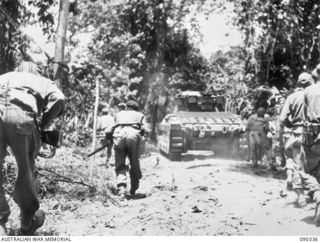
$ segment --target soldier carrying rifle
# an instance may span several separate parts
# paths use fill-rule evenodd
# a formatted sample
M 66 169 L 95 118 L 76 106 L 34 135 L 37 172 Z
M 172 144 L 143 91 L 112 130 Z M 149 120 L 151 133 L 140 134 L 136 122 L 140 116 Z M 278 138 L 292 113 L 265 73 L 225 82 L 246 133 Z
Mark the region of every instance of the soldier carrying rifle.
M 307 184 L 308 193 L 313 199 L 317 204 L 315 212 L 315 222 L 317 226 L 320 226 L 320 183 L 319 185 L 320 177 L 320 165 L 319 167 L 320 159 L 320 97 L 320 84 L 319 82 L 306 88 L 304 92 L 303 121 L 302 141 L 303 149 L 305 160 L 303 167 L 304 171 L 309 175 L 313 177 L 313 182 Z
M 138 111 L 138 104 L 134 101 L 131 100 L 127 102 L 127 109 L 121 111 L 116 115 L 113 136 L 115 156 L 115 170 L 117 178 L 117 184 L 119 197 L 123 199 L 125 198 L 127 183 L 127 178 L 126 176 L 128 168 L 125 162 L 128 155 L 130 163 L 130 169 L 129 171 L 131 184 L 130 193 L 133 197 L 135 195 L 136 191 L 139 187 L 139 182 L 142 176 L 140 167 L 140 163 L 139 159 L 140 155 L 141 138 L 147 131 L 144 115 Z
M 317 182 L 314 177 L 304 172 L 304 156 L 301 149 L 302 143 L 303 112 L 304 106 L 304 89 L 313 84 L 312 76 L 308 73 L 304 72 L 299 75 L 297 84 L 298 86 L 294 93 L 288 96 L 283 106 L 280 116 L 280 130 L 279 139 L 283 142 L 284 126 L 292 130 L 289 139 L 285 142 L 284 151 L 286 161 L 287 183 L 288 189 L 292 189 L 297 195 L 297 205 L 300 207 L 306 206 L 307 202 L 304 191 L 308 189 L 310 185 L 317 184 Z
M 97 126 L 97 131 L 101 133 L 104 138 L 101 140 L 101 144 L 107 148 L 107 153 L 106 166 L 108 166 L 109 161 L 112 154 L 113 139 L 112 138 L 111 130 L 114 125 L 114 117 L 110 115 L 110 112 L 108 107 L 106 107 L 102 109 L 102 116 L 98 117 Z

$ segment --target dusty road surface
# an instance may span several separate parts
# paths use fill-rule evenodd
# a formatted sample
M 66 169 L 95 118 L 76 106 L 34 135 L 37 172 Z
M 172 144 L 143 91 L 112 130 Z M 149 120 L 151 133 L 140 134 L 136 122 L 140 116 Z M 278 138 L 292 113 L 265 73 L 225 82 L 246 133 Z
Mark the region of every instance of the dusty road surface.
M 79 192 L 67 191 L 54 194 L 47 193 L 41 200 L 41 207 L 47 211 L 47 219 L 44 226 L 39 230 L 38 235 L 70 235 L 74 236 L 89 235 L 207 235 L 213 236 L 218 235 L 253 235 L 260 236 L 271 235 L 275 236 L 284 235 L 309 235 L 319 235 L 320 229 L 315 226 L 313 222 L 315 204 L 310 204 L 301 210 L 294 205 L 295 195 L 291 192 L 286 192 L 284 175 L 263 168 L 253 169 L 248 162 L 235 160 L 219 159 L 209 152 L 197 152 L 197 153 L 183 155 L 182 161 L 172 162 L 157 153 L 142 159 L 141 164 L 143 176 L 137 198 L 119 201 L 117 196 L 108 194 L 91 196 L 84 196 Z M 114 166 L 106 168 L 102 166 L 94 174 L 106 185 L 114 180 Z M 13 236 L 18 228 L 17 219 L 17 210 L 13 209 L 13 214 L 9 222 L 9 228 Z M 68 167 L 64 167 L 65 170 L 70 170 L 70 163 Z

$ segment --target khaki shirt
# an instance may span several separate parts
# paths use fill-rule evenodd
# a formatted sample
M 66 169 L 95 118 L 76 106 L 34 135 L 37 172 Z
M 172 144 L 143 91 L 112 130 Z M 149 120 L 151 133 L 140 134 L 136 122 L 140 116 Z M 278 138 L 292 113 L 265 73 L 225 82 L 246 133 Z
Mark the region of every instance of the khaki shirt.
M 299 126 L 303 125 L 303 118 L 304 98 L 304 90 L 301 89 L 288 96 L 282 108 L 279 121 L 285 125 L 295 126 Z
M 42 126 L 46 126 L 53 119 L 60 115 L 63 109 L 64 99 L 65 99 L 63 93 L 59 89 L 54 82 L 49 79 L 31 73 L 23 72 L 10 72 L 0 76 L 0 108 L 6 106 L 10 105 L 14 105 L 26 111 L 33 112 L 39 116 L 43 111 L 42 122 Z
M 269 129 L 269 123 L 267 119 L 262 117 L 258 117 L 257 114 L 253 114 L 249 119 L 247 125 L 247 132 L 261 132 L 266 133 Z
M 128 125 L 133 127 L 139 129 L 147 131 L 147 127 L 144 116 L 143 114 L 137 111 L 131 110 L 124 110 L 119 112 L 118 112 L 115 117 L 115 125 L 116 127 L 115 134 L 119 128 L 120 130 L 121 128 L 122 127 L 118 125 L 123 125 L 127 126 Z
M 311 123 L 320 123 L 320 83 L 316 83 L 316 84 L 310 86 L 305 89 L 304 94 L 304 111 L 303 116 L 305 121 Z

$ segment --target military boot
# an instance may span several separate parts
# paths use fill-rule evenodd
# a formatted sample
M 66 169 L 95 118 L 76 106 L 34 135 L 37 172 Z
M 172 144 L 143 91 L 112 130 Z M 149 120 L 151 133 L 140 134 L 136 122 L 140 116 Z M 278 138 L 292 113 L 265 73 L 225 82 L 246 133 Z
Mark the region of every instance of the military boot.
M 34 235 L 36 230 L 41 227 L 44 223 L 45 219 L 45 214 L 43 210 L 37 210 L 34 214 L 32 218 L 27 225 L 25 225 L 21 224 L 21 235 Z M 22 216 L 23 218 L 23 215 Z
M 139 187 L 139 179 L 131 179 L 131 183 L 130 194 L 132 196 L 134 196 L 136 191 Z

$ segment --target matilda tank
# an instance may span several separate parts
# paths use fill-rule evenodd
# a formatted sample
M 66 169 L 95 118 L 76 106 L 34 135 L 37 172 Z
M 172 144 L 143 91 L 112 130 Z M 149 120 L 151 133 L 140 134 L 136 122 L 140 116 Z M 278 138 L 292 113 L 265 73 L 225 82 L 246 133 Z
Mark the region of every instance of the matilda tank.
M 166 115 L 159 126 L 158 143 L 159 148 L 162 153 L 168 156 L 170 160 L 180 160 L 181 154 L 191 150 L 208 150 L 212 151 L 216 154 L 231 155 L 236 156 L 239 151 L 241 135 L 243 131 L 243 125 L 239 116 L 230 112 L 225 111 L 225 97 L 223 91 L 218 91 L 214 93 L 206 94 L 196 91 L 184 91 L 176 97 L 176 112 Z

